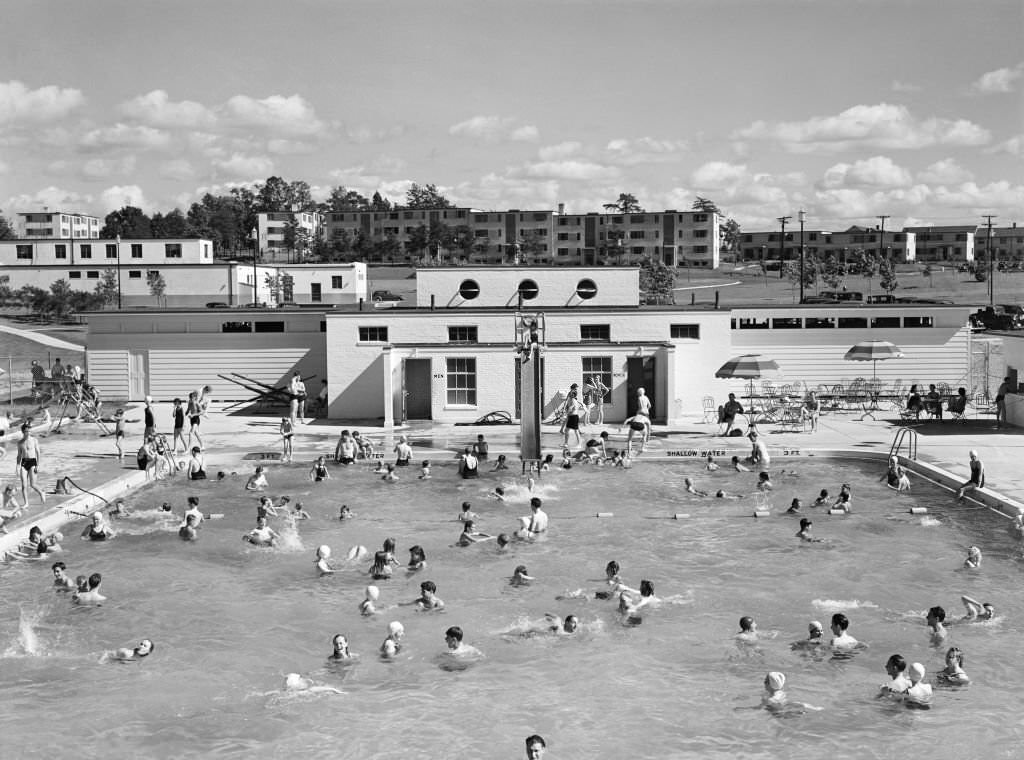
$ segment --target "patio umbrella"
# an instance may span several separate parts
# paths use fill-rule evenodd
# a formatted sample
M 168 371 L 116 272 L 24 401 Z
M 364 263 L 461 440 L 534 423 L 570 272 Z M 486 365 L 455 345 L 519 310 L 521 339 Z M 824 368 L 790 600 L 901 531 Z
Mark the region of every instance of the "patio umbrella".
M 779 372 L 779 367 L 774 360 L 763 358 L 759 355 L 742 355 L 731 359 L 715 372 L 715 377 L 727 379 L 750 379 L 750 403 L 752 404 L 753 394 L 753 381 L 768 375 L 773 375 Z
M 903 352 L 891 342 L 880 340 L 870 340 L 857 343 L 846 352 L 844 359 L 852 361 L 873 361 L 873 381 L 877 381 L 877 361 L 903 357 Z

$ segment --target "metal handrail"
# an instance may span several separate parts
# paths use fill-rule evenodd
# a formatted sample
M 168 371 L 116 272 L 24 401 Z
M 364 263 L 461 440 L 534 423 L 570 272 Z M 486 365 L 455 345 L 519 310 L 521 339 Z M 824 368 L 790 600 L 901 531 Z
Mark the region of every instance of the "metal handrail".
M 917 460 L 918 436 L 916 430 L 903 427 L 897 433 L 890 449 L 889 456 L 899 455 L 899 452 L 905 440 L 907 445 L 907 458 L 913 460 Z

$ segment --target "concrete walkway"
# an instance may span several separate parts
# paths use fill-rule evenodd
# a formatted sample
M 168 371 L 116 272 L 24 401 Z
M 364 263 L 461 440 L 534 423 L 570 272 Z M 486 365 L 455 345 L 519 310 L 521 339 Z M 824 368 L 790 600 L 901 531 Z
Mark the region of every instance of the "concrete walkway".
M 0 323 L 0 331 L 20 337 L 46 346 L 69 351 L 81 352 L 85 350 L 85 345 L 74 343 L 46 335 L 33 330 L 17 328 L 7 324 Z
M 514 473 L 518 467 L 518 425 L 494 426 L 464 426 L 416 423 L 392 430 L 382 428 L 379 421 L 316 421 L 298 426 L 294 442 L 294 461 L 311 463 L 320 454 L 332 456 L 342 428 L 369 434 L 389 461 L 397 435 L 408 434 L 414 449 L 414 460 L 429 459 L 436 468 L 452 467 L 458 454 L 482 432 L 490 444 L 491 459 L 504 452 Z M 961 481 L 969 478 L 968 450 L 977 449 L 986 467 L 989 488 L 1018 501 L 1024 501 L 1024 429 L 994 430 L 991 416 L 961 424 L 950 421 L 921 423 L 913 428 L 917 437 L 918 459 L 943 469 Z M 69 476 L 83 488 L 103 494 L 104 484 L 119 483 L 135 469 L 135 454 L 142 441 L 142 405 L 128 405 L 124 461 L 115 459 L 113 440 L 92 423 L 64 422 L 61 433 L 41 433 L 40 483 L 51 493 L 58 477 Z M 860 420 L 854 414 L 829 414 L 821 418 L 817 432 L 784 432 L 773 424 L 759 424 L 773 459 L 788 460 L 829 451 L 867 452 L 880 457 L 888 453 L 900 428 L 893 419 Z M 279 415 L 223 414 L 215 407 L 202 423 L 208 473 L 215 475 L 219 470 L 249 473 L 265 453 L 271 465 L 280 449 Z M 695 467 L 709 449 L 721 452 L 719 459 L 750 452 L 747 439 L 717 437 L 717 426 L 695 416 L 676 427 L 655 426 L 649 450 L 639 460 L 684 464 L 689 460 Z M 51 495 L 43 508 L 34 494 L 27 515 L 8 525 L 10 536 L 0 536 L 0 551 L 24 538 L 30 525 L 62 511 L 62 505 L 79 493 L 66 496 Z M 558 456 L 562 439 L 556 426 L 544 425 L 542 435 L 544 449 Z M 154 410 L 159 427 L 170 437 L 171 404 L 157 404 Z M 11 449 L 0 465 L 8 482 L 18 483 Z M 622 447 L 625 437 L 616 424 L 607 426 L 614 447 Z M 584 432 L 584 439 L 600 431 L 593 428 Z M 122 493 L 113 487 L 104 493 Z M 879 462 L 879 475 L 885 470 Z

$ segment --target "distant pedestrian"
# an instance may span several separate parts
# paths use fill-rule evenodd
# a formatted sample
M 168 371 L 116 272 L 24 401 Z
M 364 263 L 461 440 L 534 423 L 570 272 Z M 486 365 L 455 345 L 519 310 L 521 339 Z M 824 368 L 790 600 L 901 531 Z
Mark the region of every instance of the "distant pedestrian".
M 1011 381 L 1010 377 L 1005 377 L 1003 381 L 998 387 L 995 398 L 996 410 L 996 430 L 1006 424 L 1006 403 L 1005 398 L 1011 387 Z
M 155 422 L 155 418 L 152 406 L 153 401 L 152 397 L 147 395 L 145 398 L 144 417 L 144 438 L 156 435 Z

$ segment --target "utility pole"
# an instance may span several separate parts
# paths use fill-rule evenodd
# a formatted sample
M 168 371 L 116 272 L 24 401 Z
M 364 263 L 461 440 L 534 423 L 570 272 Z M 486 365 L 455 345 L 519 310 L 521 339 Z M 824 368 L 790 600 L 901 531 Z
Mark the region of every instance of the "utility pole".
M 879 234 L 879 258 L 883 259 L 884 243 L 884 227 L 885 221 L 890 215 L 879 215 L 876 217 L 880 219 Z
M 787 221 L 793 217 L 789 216 L 782 216 L 777 219 L 781 225 L 781 230 L 779 252 L 780 280 L 783 275 L 783 265 L 785 236 L 785 229 Z
M 988 285 L 990 306 L 994 305 L 994 263 L 992 250 L 992 220 L 996 215 L 981 215 L 987 219 L 988 234 L 987 239 L 988 278 Z
M 803 303 L 804 297 L 804 284 L 805 280 L 804 267 L 804 235 L 805 213 L 802 208 L 798 213 L 798 218 L 800 226 L 800 235 L 799 244 L 800 248 L 799 271 L 799 288 L 800 298 L 799 303 Z

